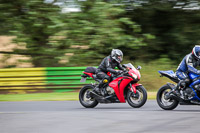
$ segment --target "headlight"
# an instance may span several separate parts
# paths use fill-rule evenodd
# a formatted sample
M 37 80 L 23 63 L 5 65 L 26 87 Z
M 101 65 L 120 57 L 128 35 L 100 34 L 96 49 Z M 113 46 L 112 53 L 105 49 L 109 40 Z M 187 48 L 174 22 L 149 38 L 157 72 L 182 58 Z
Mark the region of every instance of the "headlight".
M 139 77 L 133 73 L 131 73 L 132 77 L 135 79 L 137 79 Z

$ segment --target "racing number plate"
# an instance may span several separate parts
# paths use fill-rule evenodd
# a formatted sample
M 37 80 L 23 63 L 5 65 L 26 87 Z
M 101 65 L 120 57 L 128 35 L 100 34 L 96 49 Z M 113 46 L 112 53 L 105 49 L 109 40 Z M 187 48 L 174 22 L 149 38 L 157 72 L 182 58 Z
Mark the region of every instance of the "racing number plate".
M 82 77 L 80 81 L 81 82 L 85 82 L 86 81 L 86 77 Z

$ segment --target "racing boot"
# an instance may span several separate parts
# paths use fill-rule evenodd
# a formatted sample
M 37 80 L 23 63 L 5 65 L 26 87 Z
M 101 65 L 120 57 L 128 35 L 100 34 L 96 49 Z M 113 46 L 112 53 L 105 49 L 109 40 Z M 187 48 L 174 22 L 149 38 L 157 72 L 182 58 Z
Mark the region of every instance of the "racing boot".
M 99 95 L 101 95 L 101 89 L 104 83 L 103 84 L 103 80 L 101 80 L 98 85 L 94 88 L 93 92 Z
M 181 91 L 182 89 L 182 91 L 186 89 L 187 88 L 187 84 L 189 84 L 189 80 L 187 79 L 183 80 L 180 80 L 175 89 L 174 88 L 174 92 L 177 96 L 181 96 L 180 90 Z
M 99 85 L 94 88 L 94 90 L 96 93 L 102 95 L 103 97 L 106 93 L 104 89 L 105 88 L 105 84 L 109 83 L 108 82 L 108 80 L 106 79 L 104 79 L 100 81 Z

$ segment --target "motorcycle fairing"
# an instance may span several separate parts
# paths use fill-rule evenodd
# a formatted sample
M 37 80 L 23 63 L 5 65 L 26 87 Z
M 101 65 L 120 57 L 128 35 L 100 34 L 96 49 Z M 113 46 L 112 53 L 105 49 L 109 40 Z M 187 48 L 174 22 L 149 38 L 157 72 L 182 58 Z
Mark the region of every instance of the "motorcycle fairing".
M 139 71 L 133 66 L 132 68 L 129 68 L 129 74 L 130 76 L 132 72 L 133 74 L 134 72 L 135 76 L 136 74 L 139 81 L 141 76 Z
M 93 78 L 93 73 L 82 72 L 85 74 Z
M 190 73 L 188 74 L 190 79 L 194 80 L 196 78 L 200 77 L 200 75 L 194 74 L 195 73 Z
M 158 71 L 160 74 L 164 76 L 167 75 L 171 77 L 176 77 L 176 76 L 173 70 L 169 70 L 167 71 Z
M 200 99 L 197 94 L 194 88 L 192 87 L 198 84 L 200 84 L 200 78 L 199 80 L 198 77 L 199 79 L 200 75 L 194 74 L 195 73 L 190 73 L 188 74 L 190 79 L 195 80 L 193 79 L 198 79 L 198 80 L 195 81 L 190 84 L 189 87 L 192 88 L 192 89 L 195 94 L 195 96 L 190 100 L 196 100 L 196 99 L 200 101 Z
M 124 92 L 125 87 L 133 80 L 131 77 L 122 76 L 124 77 L 120 77 L 114 80 L 110 83 L 109 82 L 109 86 L 113 88 L 115 92 L 116 95 L 121 103 L 125 103 Z
M 136 93 L 136 88 L 137 86 L 141 86 L 143 84 L 134 83 L 136 84 L 131 84 L 132 88 L 129 87 L 129 89 L 132 91 L 133 88 L 133 92 Z
M 200 84 L 200 79 L 198 80 L 197 80 L 190 84 L 189 87 L 192 88 L 192 89 L 195 94 L 196 95 L 192 98 L 190 99 L 192 100 L 196 100 L 196 99 L 200 101 L 200 99 L 197 94 L 194 88 L 193 87 L 194 85 L 199 84 Z
M 193 82 L 189 85 L 190 89 L 191 87 L 192 89 L 195 94 L 196 95 L 189 100 L 199 100 L 200 102 L 200 99 L 197 94 L 194 88 L 193 87 L 194 85 L 199 84 L 200 84 L 200 79 L 198 79 L 200 76 L 200 75 L 194 74 L 195 73 L 190 73 L 188 74 L 190 79 L 195 80 L 193 79 L 197 79 L 197 80 Z M 174 72 L 172 71 L 174 70 L 170 70 L 166 71 L 159 71 L 160 74 L 169 78 L 173 81 L 177 81 L 177 79 L 175 78 L 177 78 Z
M 111 77 L 111 73 L 109 72 L 106 74 L 110 77 Z
M 167 71 L 158 71 L 161 75 L 169 78 L 173 81 L 177 83 L 179 82 L 179 80 L 177 76 L 176 75 L 173 70 L 169 70 Z

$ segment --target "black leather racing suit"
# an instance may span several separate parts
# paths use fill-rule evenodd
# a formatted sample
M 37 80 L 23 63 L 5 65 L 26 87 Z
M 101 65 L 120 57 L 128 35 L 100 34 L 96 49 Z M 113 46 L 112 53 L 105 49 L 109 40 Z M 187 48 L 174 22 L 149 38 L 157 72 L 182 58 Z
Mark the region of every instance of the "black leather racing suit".
M 117 71 L 113 68 L 118 67 L 118 69 L 123 70 L 124 70 L 124 69 L 121 64 L 112 59 L 111 56 L 108 56 L 104 58 L 98 68 L 96 74 L 97 74 L 97 78 L 101 79 L 105 79 L 105 78 L 110 80 L 109 76 L 106 74 L 109 72 L 115 74 L 117 74 Z

